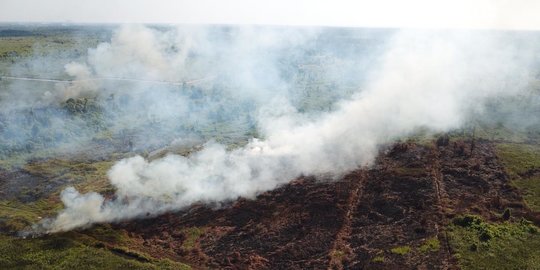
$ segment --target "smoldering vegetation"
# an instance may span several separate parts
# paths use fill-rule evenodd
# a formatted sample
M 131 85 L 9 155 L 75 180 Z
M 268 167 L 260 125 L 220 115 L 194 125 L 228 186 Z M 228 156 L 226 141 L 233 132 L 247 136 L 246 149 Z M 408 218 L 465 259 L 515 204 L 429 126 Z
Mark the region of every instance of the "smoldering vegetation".
M 111 38 L 73 59 L 67 58 L 63 67 L 64 77 L 73 81 L 52 83 L 46 88 L 33 81 L 3 81 L 1 123 L 2 154 L 7 157 L 21 153 L 55 155 L 100 148 L 131 153 L 132 157 L 121 160 L 108 172 L 109 179 L 116 192 L 111 199 L 95 192 L 81 194 L 73 188 L 67 188 L 60 194 L 65 207 L 55 218 L 47 219 L 34 227 L 37 231 L 56 232 L 103 222 L 111 222 L 183 209 L 195 203 L 219 204 L 242 197 L 250 198 L 284 184 L 301 175 L 312 175 L 326 179 L 336 179 L 350 170 L 369 165 L 383 146 L 416 133 L 420 129 L 429 133 L 444 132 L 475 125 L 534 131 L 538 126 L 538 99 L 539 35 L 535 32 L 403 30 L 264 27 L 147 27 L 130 25 L 114 30 Z M 174 149 L 194 147 L 189 155 L 174 154 Z M 38 63 L 45 58 L 31 58 L 27 63 Z

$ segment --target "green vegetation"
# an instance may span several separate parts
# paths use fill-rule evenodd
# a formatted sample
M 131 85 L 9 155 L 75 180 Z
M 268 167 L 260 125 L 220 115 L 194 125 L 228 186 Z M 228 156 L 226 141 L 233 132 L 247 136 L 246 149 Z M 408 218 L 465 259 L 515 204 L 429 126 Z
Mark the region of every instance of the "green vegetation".
M 121 230 L 115 230 L 108 224 L 101 224 L 91 227 L 93 228 L 88 229 L 77 235 L 77 239 L 81 240 L 81 241 L 89 244 L 93 244 L 96 242 L 102 242 L 115 245 L 130 245 L 132 241 L 131 240 L 125 231 Z
M 50 181 L 67 181 L 81 192 L 95 191 L 100 192 L 105 192 L 110 191 L 111 187 L 106 174 L 115 161 L 82 162 L 78 161 L 55 159 L 48 159 L 44 161 L 26 164 L 23 169 L 27 172 L 34 175 L 38 175 L 46 178 Z
M 464 269 L 531 269 L 531 266 L 536 266 L 540 265 L 540 234 L 537 227 L 525 220 L 515 223 L 508 222 L 497 224 L 488 223 L 476 216 L 468 215 L 455 219 L 448 229 L 448 234 L 450 238 L 450 243 L 459 261 L 460 266 Z
M 47 36 L 42 36 L 36 35 L 32 36 L 12 37 L 0 37 L 0 58 L 12 58 L 34 56 L 45 55 L 54 52 L 59 52 L 67 50 L 74 49 L 78 46 L 77 42 L 68 34 L 61 34 L 63 35 Z M 98 44 L 97 39 L 90 39 L 84 41 L 89 44 Z
M 372 262 L 381 263 L 383 263 L 385 261 L 385 257 L 382 255 L 377 255 L 379 256 L 375 256 L 372 260 Z
M 102 27 L 101 28 L 85 27 L 84 35 L 80 35 L 77 31 L 81 31 L 72 27 L 54 26 L 44 26 L 0 25 L 0 74 L 11 75 L 11 65 L 23 62 L 30 57 L 35 57 L 55 55 L 64 55 L 68 54 L 73 57 L 77 57 L 86 53 L 86 49 L 90 47 L 94 47 L 106 37 L 109 30 Z M 49 77 L 67 77 L 62 69 L 49 69 L 40 71 L 40 76 Z M 17 75 L 32 76 L 36 75 L 27 64 L 23 64 L 22 69 L 18 69 Z M 54 63 L 48 63 L 52 66 Z
M 495 140 L 499 140 L 515 142 L 519 142 L 519 143 L 527 141 L 528 138 L 526 133 L 517 131 L 513 129 L 500 124 L 477 123 L 475 126 L 475 138 L 481 138 L 494 141 Z M 466 135 L 470 138 L 470 134 Z
M 62 208 L 61 202 L 58 199 L 48 198 L 39 201 L 28 203 L 22 203 L 18 201 L 0 201 L 0 228 L 4 228 L 10 231 L 19 231 L 24 229 L 28 226 L 38 221 L 43 217 L 52 215 Z
M 523 197 L 528 206 L 534 211 L 540 211 L 540 176 L 534 177 L 514 180 L 514 184 L 519 188 L 524 191 Z
M 437 237 L 433 237 L 426 240 L 419 248 L 419 249 L 422 253 L 433 252 L 437 252 L 440 248 L 440 243 Z
M 67 49 L 71 49 L 77 45 L 77 42 L 68 34 L 64 33 L 51 36 L 39 35 L 15 36 L 0 37 L 0 58 L 8 58 L 23 57 L 41 55 L 55 51 L 59 52 Z M 95 40 L 92 44 L 96 43 Z
M 6 200 L 0 201 L 0 226 L 10 231 L 17 231 L 21 230 L 45 217 L 51 216 L 58 212 L 62 207 L 62 203 L 59 199 L 59 194 L 61 190 L 67 184 L 72 185 L 82 192 L 96 191 L 99 192 L 111 192 L 112 188 L 106 176 L 107 172 L 112 165 L 113 161 L 104 161 L 88 163 L 76 161 L 71 161 L 56 159 L 48 159 L 48 160 L 30 163 L 26 164 L 23 169 L 27 173 L 47 178 L 49 181 L 33 186 L 24 192 L 31 193 L 36 189 L 44 189 L 45 187 L 39 185 L 53 185 L 57 186 L 55 190 L 43 197 L 38 197 L 36 201 L 23 203 L 17 200 Z
M 503 144 L 497 144 L 497 150 L 498 154 L 509 173 L 513 178 L 519 177 L 520 175 L 528 171 L 536 168 L 540 168 L 540 146 L 536 145 L 522 144 L 507 143 Z
M 184 235 L 185 234 L 186 238 L 182 244 L 182 248 L 185 250 L 189 250 L 194 249 L 199 238 L 206 232 L 206 228 L 192 227 L 183 230 Z
M 40 37 L 4 37 L 0 39 L 0 57 L 9 57 L 26 56 L 31 54 L 33 50 L 33 46 Z
M 395 254 L 401 255 L 405 255 L 409 253 L 411 250 L 412 249 L 408 246 L 401 246 L 393 248 L 390 251 Z
M 138 250 L 132 249 L 138 245 L 130 238 L 125 231 L 112 229 L 110 225 L 102 224 L 81 232 L 70 232 L 25 239 L 17 238 L 0 234 L 0 265 L 7 268 L 42 269 L 72 269 L 76 267 L 83 269 L 192 269 L 188 265 L 172 261 L 168 259 L 156 259 Z
M 119 252 L 101 247 L 84 245 L 65 236 L 58 235 L 32 239 L 21 239 L 0 235 L 0 265 L 6 269 L 192 269 L 188 266 L 180 263 L 176 263 L 166 259 L 160 260 L 156 260 L 152 259 L 142 260 L 135 256 L 131 256 L 129 253 Z
M 536 145 L 522 144 L 514 144 L 509 143 L 505 144 L 497 144 L 497 151 L 508 173 L 512 179 L 512 183 L 523 192 L 524 200 L 531 209 L 535 211 L 540 211 L 540 176 L 532 174 L 528 175 L 528 173 L 534 170 L 540 170 L 540 146 Z

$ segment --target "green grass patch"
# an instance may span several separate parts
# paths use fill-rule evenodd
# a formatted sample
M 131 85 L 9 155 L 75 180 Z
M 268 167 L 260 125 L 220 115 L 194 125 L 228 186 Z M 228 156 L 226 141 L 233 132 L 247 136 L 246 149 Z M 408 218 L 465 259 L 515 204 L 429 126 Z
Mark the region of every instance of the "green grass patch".
M 95 247 L 84 245 L 65 236 L 59 235 L 55 235 L 32 239 L 21 239 L 0 235 L 0 265 L 5 269 L 191 269 L 188 265 L 178 263 L 168 260 L 157 260 L 149 258 L 146 262 L 138 260 L 136 258 L 120 252 L 116 252 L 103 248 Z
M 130 244 L 131 240 L 127 234 L 127 232 L 123 230 L 116 230 L 112 228 L 109 224 L 101 224 L 93 226 L 93 227 L 82 232 L 81 234 L 93 238 L 89 241 L 95 241 L 103 242 L 116 245 L 126 245 Z
M 379 256 L 375 256 L 372 260 L 372 262 L 381 263 L 383 263 L 385 261 L 385 257 L 381 255 L 377 255 Z
M 437 237 L 433 237 L 426 240 L 419 248 L 419 249 L 422 253 L 433 252 L 437 252 L 440 248 L 440 243 Z
M 54 159 L 46 159 L 48 160 L 27 164 L 24 166 L 24 170 L 32 174 L 40 175 L 47 178 L 70 177 L 77 180 L 86 180 L 89 178 L 101 178 L 106 177 L 107 170 L 113 165 L 113 161 L 108 161 L 86 162 L 68 160 Z
M 517 179 L 513 181 L 516 186 L 523 191 L 523 196 L 525 201 L 530 208 L 534 211 L 540 211 L 540 177 L 536 176 L 536 177 L 527 178 L 523 179 Z
M 0 201 L 0 227 L 1 227 L 8 231 L 14 232 L 22 230 L 34 223 L 39 221 L 41 218 L 52 215 L 59 211 L 62 207 L 61 203 L 58 199 L 48 198 L 29 203 L 22 203 L 18 201 Z
M 58 195 L 66 185 L 72 185 L 82 193 L 91 191 L 104 192 L 111 192 L 112 188 L 106 175 L 109 169 L 112 165 L 114 161 L 104 161 L 88 163 L 55 159 L 44 160 L 27 164 L 23 168 L 25 172 L 48 179 L 39 185 L 47 185 L 54 182 L 59 183 L 59 186 L 52 193 L 40 198 L 36 201 L 27 203 L 23 203 L 17 200 L 8 200 L 0 201 L 0 227 L 12 231 L 23 230 L 28 226 L 39 221 L 42 218 L 55 215 L 63 207 Z M 36 186 L 37 189 L 45 187 Z
M 525 201 L 530 208 L 535 211 L 540 211 L 540 176 L 527 176 L 526 173 L 532 170 L 540 168 L 540 146 L 527 144 L 497 144 L 497 152 L 500 158 L 512 180 L 512 183 L 521 190 Z
M 79 190 L 79 192 L 83 193 L 91 191 L 100 192 L 107 192 L 112 191 L 112 187 L 109 182 L 107 177 L 107 173 L 114 163 L 114 161 L 109 161 L 87 162 L 76 161 L 56 159 L 46 159 L 48 160 L 26 164 L 23 169 L 31 174 L 38 175 L 46 178 L 50 181 L 65 180 Z
M 532 169 L 540 168 L 540 146 L 536 145 L 524 144 L 520 144 L 506 143 L 504 144 L 497 144 L 497 152 L 503 163 L 508 171 L 509 174 L 514 178 Z
M 44 39 L 40 37 L 35 37 L 29 36 L 31 37 L 4 37 L 0 38 L 0 57 L 15 57 L 28 56 L 32 54 L 34 45 L 41 39 Z
M 515 142 L 524 142 L 529 138 L 525 132 L 520 132 L 513 129 L 505 126 L 501 124 L 497 125 L 491 124 L 477 124 L 475 131 L 475 138 L 481 138 L 491 140 L 499 140 Z
M 451 245 L 462 269 L 533 269 L 540 265 L 540 234 L 537 227 L 525 220 L 515 223 L 508 222 L 497 224 L 488 223 L 476 216 L 469 215 L 456 218 L 448 228 L 448 233 Z
M 0 59 L 5 58 L 22 57 L 35 56 L 53 53 L 58 53 L 67 50 L 78 49 L 80 50 L 97 45 L 100 41 L 97 36 L 93 36 L 79 37 L 79 40 L 73 38 L 73 36 L 67 33 L 57 33 L 59 34 L 45 35 L 39 35 L 0 37 Z
M 411 250 L 412 249 L 408 246 L 401 246 L 393 248 L 390 251 L 395 254 L 401 255 L 405 255 L 409 253 Z
M 183 229 L 183 233 L 185 234 L 186 238 L 182 244 L 182 248 L 185 250 L 190 250 L 194 248 L 199 238 L 206 232 L 206 228 L 194 227 L 188 227 L 190 228 Z

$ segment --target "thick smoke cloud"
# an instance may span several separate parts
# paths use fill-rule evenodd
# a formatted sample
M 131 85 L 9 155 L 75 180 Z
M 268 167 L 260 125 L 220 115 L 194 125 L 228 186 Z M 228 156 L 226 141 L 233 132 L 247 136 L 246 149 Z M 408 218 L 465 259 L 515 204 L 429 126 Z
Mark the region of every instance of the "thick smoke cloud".
M 283 74 L 292 74 L 297 62 L 304 57 L 306 46 L 315 46 L 308 43 L 317 40 L 316 30 L 261 28 L 256 31 L 249 27 L 170 27 L 152 28 L 128 24 L 114 31 L 109 41 L 100 43 L 86 52 L 62 52 L 23 59 L 11 66 L 9 75 L 19 77 L 64 79 L 74 81 L 68 82 L 18 80 L 6 82 L 0 94 L 0 138 L 0 142 L 6 146 L 0 150 L 0 157 L 9 157 L 23 152 L 33 156 L 37 152 L 53 155 L 61 149 L 63 155 L 71 149 L 95 149 L 96 140 L 106 140 L 123 137 L 129 149 L 140 153 L 155 150 L 178 138 L 194 137 L 204 141 L 218 133 L 216 124 L 225 123 L 237 126 L 234 133 L 224 135 L 222 141 L 246 140 L 246 134 L 251 134 L 256 124 L 255 113 L 257 108 L 267 100 L 277 95 L 287 99 L 301 100 L 300 94 L 291 94 L 289 85 L 295 78 L 283 78 Z
M 303 53 L 320 33 L 308 33 L 269 31 L 242 31 L 230 34 L 239 36 L 224 51 L 219 40 L 212 40 L 212 34 L 196 29 L 191 33 L 199 36 L 191 40 L 192 35 L 155 34 L 154 30 L 138 27 L 121 30 L 111 41 L 90 50 L 87 67 L 71 65 L 72 69 L 84 74 L 89 68 L 98 76 L 130 76 L 135 74 L 143 79 L 174 80 L 190 76 L 192 72 L 213 73 L 227 81 L 232 98 L 253 100 L 256 104 L 257 122 L 261 138 L 250 140 L 245 146 L 233 149 L 214 141 L 207 141 L 201 150 L 186 156 L 172 154 L 150 161 L 140 156 L 124 159 L 115 164 L 108 173 L 109 180 L 117 190 L 112 200 L 93 192 L 81 194 L 73 188 L 66 188 L 61 195 L 65 208 L 54 218 L 42 222 L 38 225 L 47 232 L 58 232 L 102 222 L 111 222 L 183 209 L 195 203 L 219 204 L 242 197 L 253 198 L 258 194 L 276 188 L 301 175 L 330 176 L 335 178 L 351 170 L 371 164 L 381 147 L 423 128 L 435 132 L 448 131 L 462 126 L 473 116 L 483 114 L 486 101 L 519 95 L 527 91 L 535 79 L 538 53 L 534 48 L 537 39 L 506 32 L 422 31 L 405 30 L 395 33 L 385 45 L 384 53 L 369 65 L 371 71 L 356 75 L 364 78 L 361 90 L 335 104 L 332 109 L 313 115 L 298 109 L 290 82 L 283 79 L 280 53 L 285 49 L 294 48 Z M 155 114 L 165 109 L 168 115 L 183 117 L 185 112 L 178 110 L 175 99 L 156 108 Z M 174 59 L 159 53 L 171 49 L 166 40 L 179 40 L 183 42 Z M 221 60 L 209 64 L 194 63 L 193 69 L 188 68 L 192 49 L 203 59 Z M 133 91 L 143 91 L 147 86 L 140 82 Z M 335 74 L 336 70 L 328 70 L 328 74 Z

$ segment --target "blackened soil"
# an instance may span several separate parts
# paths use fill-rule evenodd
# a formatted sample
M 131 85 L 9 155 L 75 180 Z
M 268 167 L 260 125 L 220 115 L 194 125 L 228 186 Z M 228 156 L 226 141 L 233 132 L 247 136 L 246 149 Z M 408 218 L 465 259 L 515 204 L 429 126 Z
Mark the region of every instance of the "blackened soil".
M 534 217 L 535 213 L 526 208 L 518 191 L 509 184 L 509 179 L 497 157 L 492 144 L 486 141 L 476 141 L 472 150 L 470 142 L 452 141 L 437 145 L 422 145 L 411 143 L 396 144 L 383 153 L 370 168 L 351 172 L 339 181 L 322 182 L 309 178 L 300 178 L 283 187 L 260 195 L 254 200 L 240 200 L 229 206 L 214 209 L 204 206 L 194 206 L 189 211 L 164 215 L 156 218 L 127 222 L 115 226 L 119 229 L 126 230 L 131 237 L 139 240 L 141 244 L 138 248 L 158 257 L 166 257 L 191 264 L 195 268 L 228 269 L 457 269 L 444 229 L 454 216 L 467 213 L 479 215 L 489 220 L 501 220 L 501 213 L 507 208 L 511 208 L 512 218 Z M 438 239 L 441 248 L 426 251 L 421 248 L 428 239 Z M 199 228 L 204 232 L 193 239 L 185 228 Z M 404 254 L 392 249 L 397 247 L 407 250 Z

